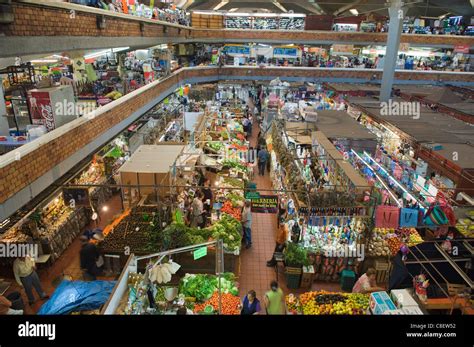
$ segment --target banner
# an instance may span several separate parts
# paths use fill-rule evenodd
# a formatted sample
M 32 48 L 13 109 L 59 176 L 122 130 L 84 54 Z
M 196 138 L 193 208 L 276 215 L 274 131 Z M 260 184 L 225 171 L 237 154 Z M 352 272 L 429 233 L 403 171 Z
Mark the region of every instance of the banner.
M 260 197 L 256 199 L 252 199 L 251 204 L 251 211 L 254 213 L 271 213 L 276 214 L 278 211 L 278 196 L 276 195 L 260 195 Z

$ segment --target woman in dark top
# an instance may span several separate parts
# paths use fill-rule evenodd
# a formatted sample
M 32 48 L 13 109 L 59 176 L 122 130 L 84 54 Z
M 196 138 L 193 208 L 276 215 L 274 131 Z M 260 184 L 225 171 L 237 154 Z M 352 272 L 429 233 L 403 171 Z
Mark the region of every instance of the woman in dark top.
M 252 315 L 259 314 L 259 313 L 261 309 L 260 302 L 256 297 L 256 293 L 254 290 L 250 290 L 246 296 L 244 298 L 241 307 L 241 314 L 244 315 Z

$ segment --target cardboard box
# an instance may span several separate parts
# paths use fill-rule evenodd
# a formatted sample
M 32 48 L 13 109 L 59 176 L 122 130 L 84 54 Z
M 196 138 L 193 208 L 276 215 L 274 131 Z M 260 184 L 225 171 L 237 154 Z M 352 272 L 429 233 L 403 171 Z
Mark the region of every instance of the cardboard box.
M 397 289 L 391 291 L 390 296 L 393 302 L 394 302 L 398 309 L 400 309 L 406 307 L 418 307 L 418 303 L 415 300 L 408 289 Z
M 369 306 L 372 313 L 372 314 L 377 315 L 383 314 L 386 311 L 391 310 L 395 310 L 397 309 L 395 305 L 388 295 L 385 291 L 380 291 L 382 292 L 377 292 L 371 293 L 370 298 Z
M 402 309 L 390 310 L 384 312 L 383 315 L 423 315 L 423 313 L 419 307 L 413 307 L 407 306 Z

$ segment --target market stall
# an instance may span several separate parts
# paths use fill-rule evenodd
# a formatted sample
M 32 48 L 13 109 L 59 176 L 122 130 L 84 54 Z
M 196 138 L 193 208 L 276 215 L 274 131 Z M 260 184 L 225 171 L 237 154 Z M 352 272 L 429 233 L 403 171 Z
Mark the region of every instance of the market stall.
M 240 300 L 238 296 L 238 285 L 234 275 L 223 271 L 225 261 L 223 257 L 222 242 L 212 241 L 143 256 L 130 256 L 108 301 L 102 310 L 102 314 L 124 314 L 129 315 L 154 314 L 175 315 L 180 308 L 188 309 L 186 314 L 240 314 Z M 208 257 L 213 263 L 213 267 L 207 271 L 202 269 L 191 274 L 184 270 L 178 256 L 190 253 L 195 261 Z M 210 256 L 207 251 L 215 247 L 215 252 Z

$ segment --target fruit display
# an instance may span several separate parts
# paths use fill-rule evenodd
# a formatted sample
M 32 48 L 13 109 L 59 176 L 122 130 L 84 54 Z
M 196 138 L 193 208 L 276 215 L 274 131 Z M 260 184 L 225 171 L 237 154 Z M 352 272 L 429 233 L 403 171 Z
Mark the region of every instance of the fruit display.
M 293 314 L 297 314 L 299 310 L 300 304 L 300 303 L 297 297 L 294 294 L 290 294 L 285 297 L 285 301 L 288 312 L 289 312 Z
M 233 206 L 232 202 L 228 201 L 225 201 L 221 209 L 221 212 L 225 213 L 233 217 L 238 220 L 241 220 L 241 209 L 237 207 L 233 207 Z
M 301 294 L 298 301 L 291 297 L 292 293 L 286 297 L 288 311 L 293 312 L 301 312 L 305 315 L 361 315 L 365 314 L 369 305 L 369 294 L 351 293 L 337 293 L 322 291 L 318 291 L 316 292 L 309 292 Z M 292 306 L 288 306 L 289 303 Z
M 457 224 L 456 225 L 457 230 L 465 237 L 469 238 L 473 238 L 474 236 L 474 224 L 472 220 L 473 218 L 474 220 L 474 210 L 466 212 L 466 216 L 470 217 L 468 218 L 461 218 L 459 219 Z
M 397 234 L 403 243 L 404 243 L 409 247 L 411 247 L 419 244 L 423 242 L 425 242 L 424 241 L 415 228 L 401 228 L 396 231 Z
M 400 249 L 402 245 L 402 243 L 399 238 L 395 235 L 391 236 L 393 237 L 388 237 L 386 240 L 387 243 L 390 250 L 391 255 L 394 256 L 397 254 Z
M 371 256 L 390 256 L 391 254 L 390 248 L 389 245 L 384 237 L 380 234 L 376 232 L 373 232 L 370 239 L 369 240 L 368 255 Z

